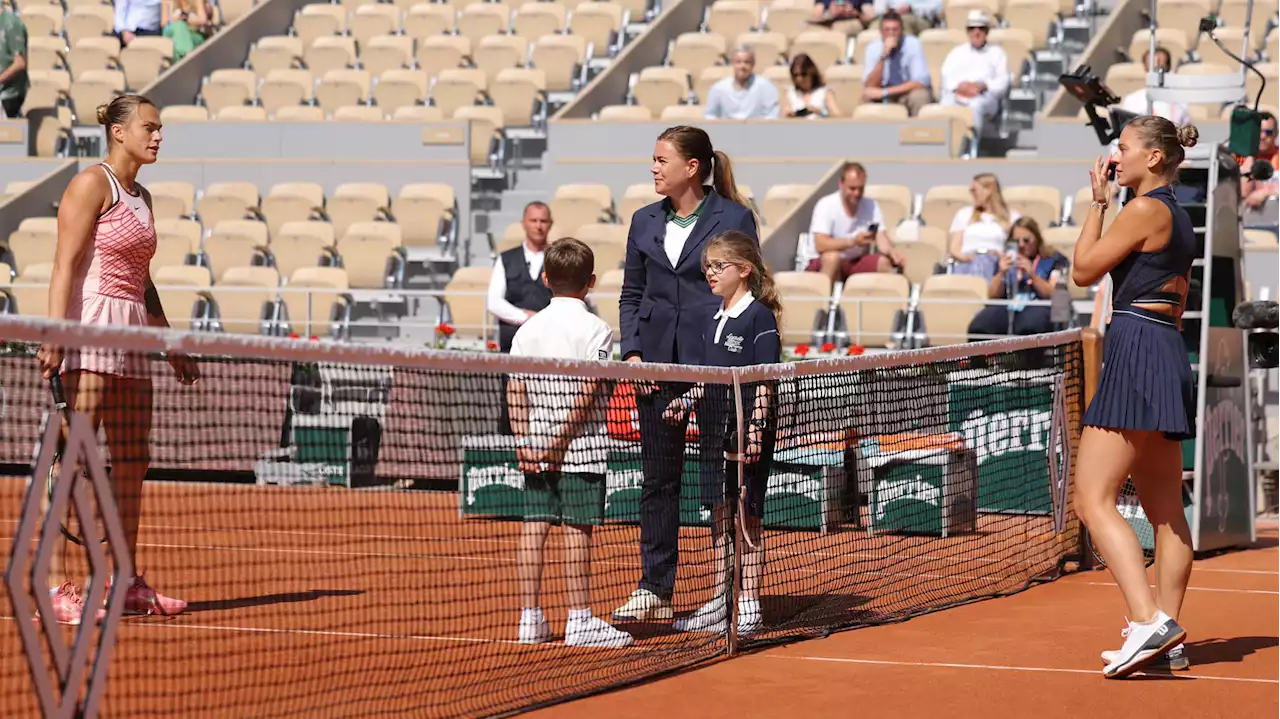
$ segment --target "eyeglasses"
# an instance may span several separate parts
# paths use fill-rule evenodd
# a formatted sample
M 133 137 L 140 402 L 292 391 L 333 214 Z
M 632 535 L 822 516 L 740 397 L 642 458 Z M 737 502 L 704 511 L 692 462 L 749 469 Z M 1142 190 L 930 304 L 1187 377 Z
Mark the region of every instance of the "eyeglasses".
M 1036 242 L 1036 237 L 1028 235 L 1026 236 L 1018 236 L 1015 238 L 1019 243 L 1026 244 L 1032 244 Z
M 722 261 L 711 261 L 704 268 L 704 273 L 707 275 L 719 275 L 726 269 L 731 266 L 734 266 L 738 263 Z

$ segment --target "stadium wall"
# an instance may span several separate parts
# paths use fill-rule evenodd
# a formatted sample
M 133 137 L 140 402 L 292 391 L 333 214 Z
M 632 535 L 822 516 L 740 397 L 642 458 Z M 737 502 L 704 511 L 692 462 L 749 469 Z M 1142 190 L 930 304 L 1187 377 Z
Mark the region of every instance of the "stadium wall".
M 1055 155 L 1065 158 L 1078 157 L 1082 162 L 1094 159 L 1105 152 L 1107 148 L 1099 143 L 1096 133 L 1086 120 L 1071 115 L 1071 117 L 1046 117 L 1038 118 L 1034 127 L 1026 132 L 1031 136 L 1030 145 L 1039 148 L 1052 148 Z M 1229 140 L 1230 123 L 1219 121 L 1194 123 L 1200 132 L 1199 144 L 1220 143 Z
M 1110 66 L 1123 60 L 1122 53 L 1126 51 L 1134 33 L 1148 26 L 1148 21 L 1141 12 L 1150 6 L 1148 0 L 1118 0 L 1104 23 L 1094 34 L 1088 46 L 1076 62 L 1076 66 L 1088 65 L 1097 76 L 1104 78 Z M 1042 117 L 1074 117 L 1082 108 L 1082 103 L 1059 86 L 1043 110 Z
M 358 161 L 424 161 L 469 164 L 469 122 L 422 123 L 418 122 L 384 121 L 375 125 L 365 122 L 341 122 L 331 120 L 319 123 L 282 121 L 218 123 L 185 123 L 165 126 L 161 163 L 177 158 L 201 158 L 220 155 L 242 160 L 259 159 L 301 159 L 317 158 Z
M 293 21 L 294 13 L 312 0 L 262 0 L 246 14 L 222 29 L 141 91 L 160 107 L 192 104 L 200 89 L 204 77 L 217 69 L 242 67 L 246 61 L 248 49 L 251 43 L 261 37 L 274 34 L 286 34 Z

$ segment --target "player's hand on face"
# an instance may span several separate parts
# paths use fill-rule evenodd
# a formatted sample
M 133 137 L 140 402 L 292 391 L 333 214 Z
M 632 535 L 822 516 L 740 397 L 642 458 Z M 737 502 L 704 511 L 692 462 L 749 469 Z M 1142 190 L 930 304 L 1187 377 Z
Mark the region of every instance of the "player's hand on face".
M 1111 184 L 1107 177 L 1107 169 L 1111 158 L 1099 156 L 1090 172 L 1091 186 L 1093 201 L 1100 204 L 1108 204 L 1113 193 Z
M 37 359 L 41 369 L 43 378 L 47 380 L 51 379 L 58 371 L 62 363 L 64 355 L 64 350 L 60 347 L 48 344 L 43 344 L 38 351 L 37 355 Z

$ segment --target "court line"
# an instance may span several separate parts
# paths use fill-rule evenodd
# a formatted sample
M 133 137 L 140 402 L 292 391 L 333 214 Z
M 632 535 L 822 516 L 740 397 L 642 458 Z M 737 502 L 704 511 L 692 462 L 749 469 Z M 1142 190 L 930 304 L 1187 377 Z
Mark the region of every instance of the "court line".
M 1224 573 L 1250 574 L 1259 575 L 1278 575 L 1280 572 L 1272 570 L 1254 570 L 1240 569 L 1218 568 L 1210 568 L 1195 566 L 1193 571 L 1197 573 L 1203 572 Z
M 1224 593 L 1256 594 L 1265 595 L 1280 595 L 1280 591 L 1224 588 L 1216 588 L 1188 586 L 1187 591 L 1198 591 Z M 1092 586 L 1098 586 L 1117 587 L 1118 585 L 1114 583 L 1100 582 L 1077 582 L 1077 584 Z M 1149 585 L 1154 588 L 1156 585 Z
M 926 668 L 946 668 L 1045 673 L 1082 674 L 1098 677 L 1102 671 L 1078 669 L 956 663 L 877 660 L 812 656 L 783 655 L 779 654 L 761 654 L 765 658 L 838 663 Z M 1274 679 L 1196 675 L 1178 676 L 1178 680 L 1217 681 L 1268 684 L 1280 684 L 1280 680 Z M 1169 677 L 1168 673 L 1139 672 L 1139 675 Z

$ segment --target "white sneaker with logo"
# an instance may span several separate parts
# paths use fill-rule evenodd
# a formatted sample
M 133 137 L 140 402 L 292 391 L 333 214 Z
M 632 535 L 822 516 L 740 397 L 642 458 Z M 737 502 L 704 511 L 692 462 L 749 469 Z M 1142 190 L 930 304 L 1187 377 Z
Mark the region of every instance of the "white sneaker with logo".
M 673 627 L 677 632 L 724 632 L 727 618 L 727 606 L 723 595 L 716 595 L 713 599 L 700 607 L 691 614 L 673 623 Z
M 548 623 L 539 612 L 536 618 L 523 618 L 518 629 L 518 643 L 523 644 L 540 644 L 549 641 L 552 635 Z
M 600 618 L 592 616 L 584 619 L 569 619 L 566 625 L 565 636 L 565 646 L 586 647 L 619 648 L 629 646 L 634 642 L 634 638 L 629 634 L 612 626 Z
M 1145 667 L 1149 670 L 1182 671 L 1190 670 L 1190 661 L 1185 652 L 1185 644 L 1178 644 L 1159 657 L 1153 660 Z M 1101 658 L 1104 664 L 1111 664 L 1120 653 L 1116 649 L 1101 652 Z
M 1113 657 L 1111 662 L 1102 670 L 1105 678 L 1120 678 L 1130 675 L 1163 656 L 1168 650 L 1184 641 L 1186 632 L 1178 623 L 1162 611 L 1158 611 L 1151 621 L 1143 623 L 1129 622 L 1127 628 L 1122 633 L 1126 638 L 1123 646 Z
M 615 621 L 634 621 L 667 620 L 672 618 L 673 613 L 670 601 L 661 598 L 647 589 L 636 589 L 630 596 L 627 602 L 613 612 L 612 616 Z

